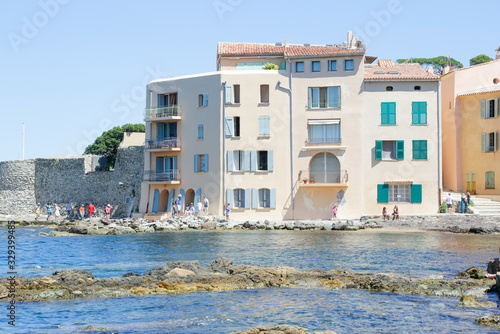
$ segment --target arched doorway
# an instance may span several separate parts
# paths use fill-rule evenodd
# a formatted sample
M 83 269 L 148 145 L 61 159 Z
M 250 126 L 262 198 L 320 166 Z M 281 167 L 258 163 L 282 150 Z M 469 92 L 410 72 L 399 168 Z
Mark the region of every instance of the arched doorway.
M 159 202 L 158 211 L 161 212 L 167 212 L 168 201 L 169 197 L 169 192 L 167 189 L 163 189 L 160 195 Z
M 326 152 L 322 152 L 317 154 L 311 159 L 309 168 L 310 174 L 310 178 L 313 182 L 318 183 L 340 183 L 340 163 L 338 159 L 335 155 Z
M 195 205 L 197 203 L 194 203 L 195 193 L 193 189 L 190 189 L 186 191 L 185 198 L 185 205 L 186 207 L 192 203 Z

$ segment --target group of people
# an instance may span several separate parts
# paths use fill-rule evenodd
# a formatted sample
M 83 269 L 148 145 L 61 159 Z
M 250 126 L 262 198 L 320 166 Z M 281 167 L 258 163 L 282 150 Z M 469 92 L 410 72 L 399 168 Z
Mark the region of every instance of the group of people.
M 88 204 L 86 208 L 84 204 L 82 204 L 79 206 L 77 205 L 73 207 L 71 203 L 66 203 L 67 217 L 69 219 L 74 219 L 83 220 L 87 216 L 88 218 L 92 218 L 94 214 L 95 210 L 95 206 L 91 203 Z M 51 218 L 54 211 L 54 218 L 58 219 L 61 217 L 59 205 L 55 204 L 47 203 L 46 207 L 47 217 L 48 222 Z M 41 204 L 37 203 L 35 210 L 36 216 L 35 220 L 39 220 L 41 212 Z M 112 208 L 110 204 L 108 204 L 105 209 L 105 212 L 108 219 L 109 220 Z
M 203 203 L 199 199 L 195 209 L 194 203 L 187 204 L 183 211 L 182 208 L 182 196 L 180 193 L 172 202 L 172 217 L 184 213 L 184 215 L 193 216 L 197 214 L 201 215 L 202 211 L 206 215 L 208 215 L 209 201 L 206 196 L 203 199 Z
M 397 205 L 395 205 L 393 209 L 392 216 L 392 220 L 399 220 L 399 209 Z M 390 216 L 387 211 L 386 207 L 383 207 L 382 214 L 384 220 L 390 220 Z
M 462 193 L 461 195 L 460 206 L 460 212 L 462 213 L 466 213 L 467 209 L 467 208 L 470 204 L 471 200 L 471 196 L 469 192 L 465 193 L 467 194 Z M 451 195 L 451 193 L 449 193 L 447 199 L 446 197 L 447 212 L 449 213 L 453 213 L 453 207 L 454 201 Z

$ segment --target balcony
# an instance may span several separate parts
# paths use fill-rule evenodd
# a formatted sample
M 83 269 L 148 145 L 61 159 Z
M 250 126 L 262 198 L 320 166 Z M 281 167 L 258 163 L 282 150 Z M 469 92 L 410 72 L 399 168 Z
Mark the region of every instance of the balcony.
M 314 170 L 301 170 L 299 173 L 299 185 L 303 187 L 347 187 L 348 183 L 348 174 L 346 170 L 336 170 L 328 171 L 322 170 L 318 171 Z
M 162 107 L 152 108 L 146 108 L 145 111 L 144 116 L 146 120 L 151 119 L 151 120 L 162 119 L 180 119 L 181 117 L 181 106 L 177 105 L 173 105 L 173 106 Z
M 180 171 L 177 169 L 171 169 L 173 170 L 157 171 L 153 170 L 145 171 L 144 174 L 144 181 L 151 182 L 163 183 L 168 184 L 180 184 Z
M 342 146 L 342 138 L 338 137 L 330 137 L 326 138 L 308 138 L 305 142 L 305 146 L 301 150 L 345 150 L 347 146 Z
M 174 137 L 171 137 L 167 138 L 159 138 L 151 140 L 147 140 L 145 144 L 145 149 L 148 150 L 157 150 L 161 151 L 165 150 L 174 151 L 180 151 L 181 145 L 181 143 L 180 138 Z

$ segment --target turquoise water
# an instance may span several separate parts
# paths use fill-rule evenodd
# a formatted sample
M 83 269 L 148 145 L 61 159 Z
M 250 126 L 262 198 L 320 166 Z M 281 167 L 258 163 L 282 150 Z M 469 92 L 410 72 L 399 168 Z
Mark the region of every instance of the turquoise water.
M 128 272 L 144 273 L 169 261 L 194 260 L 206 265 L 218 257 L 231 258 L 235 264 L 252 264 L 264 266 L 285 265 L 299 269 L 318 268 L 326 269 L 342 268 L 365 272 L 393 272 L 415 277 L 439 274 L 451 279 L 458 271 L 474 266 L 485 268 L 488 260 L 498 256 L 499 237 L 495 235 L 463 235 L 450 233 L 370 231 L 348 232 L 326 231 L 194 231 L 167 233 L 119 235 L 115 236 L 39 237 L 37 233 L 46 229 L 26 227 L 16 229 L 16 257 L 19 276 L 51 275 L 55 270 L 68 268 L 89 270 L 97 277 L 120 276 Z M 317 289 L 267 289 L 208 293 L 200 293 L 166 297 L 121 298 L 17 304 L 17 333 L 70 333 L 90 325 L 109 328 L 109 333 L 226 333 L 259 325 L 271 326 L 282 323 L 296 324 L 311 330 L 332 330 L 338 333 L 390 333 L 394 332 L 436 333 L 485 333 L 494 332 L 475 324 L 474 318 L 498 312 L 497 309 L 473 309 L 457 307 L 459 298 L 446 298 L 400 295 L 351 290 L 347 291 L 332 291 Z M 6 251 L 0 253 L 1 275 L 6 276 Z M 7 320 L 0 318 L 0 331 L 14 331 L 7 327 Z M 2 228 L 0 234 L 5 245 L 0 248 L 7 249 L 6 229 Z M 497 294 L 489 294 L 487 299 L 498 302 Z

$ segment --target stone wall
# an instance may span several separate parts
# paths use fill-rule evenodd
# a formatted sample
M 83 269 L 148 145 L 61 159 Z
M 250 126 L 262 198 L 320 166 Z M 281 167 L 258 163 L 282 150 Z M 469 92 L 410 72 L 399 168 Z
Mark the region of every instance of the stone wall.
M 36 202 L 41 203 L 43 207 L 48 203 L 58 204 L 61 209 L 61 213 L 66 212 L 66 205 L 69 201 L 72 206 L 91 203 L 95 205 L 98 213 L 102 214 L 104 208 L 108 203 L 113 206 L 112 216 L 127 217 L 138 207 L 140 200 L 140 188 L 143 177 L 143 162 L 144 156 L 143 147 L 137 146 L 132 146 L 125 148 L 119 149 L 114 171 L 99 171 L 100 167 L 95 156 L 88 155 L 83 156 L 48 158 L 0 162 L 0 214 L 12 214 L 16 215 L 33 213 Z

